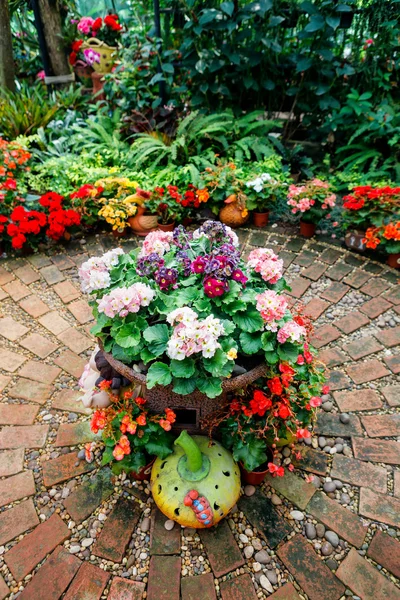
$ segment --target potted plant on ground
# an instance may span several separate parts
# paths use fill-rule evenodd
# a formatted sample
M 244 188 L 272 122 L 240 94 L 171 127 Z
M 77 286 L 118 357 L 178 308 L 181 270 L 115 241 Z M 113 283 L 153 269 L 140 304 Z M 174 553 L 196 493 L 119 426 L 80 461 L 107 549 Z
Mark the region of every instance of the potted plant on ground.
M 99 180 L 95 183 L 95 187 L 103 190 L 99 197 L 95 200 L 101 207 L 97 214 L 112 226 L 112 232 L 115 237 L 119 237 L 124 235 L 129 224 L 129 219 L 133 217 L 137 212 L 138 204 L 142 204 L 143 200 L 135 193 L 139 183 L 124 177 L 110 177 Z
M 269 218 L 269 210 L 275 202 L 277 197 L 277 194 L 281 186 L 281 183 L 272 178 L 270 174 L 266 173 L 261 173 L 259 176 L 246 182 L 246 192 L 247 198 L 246 205 L 248 209 L 253 211 L 253 222 L 256 227 L 264 227 L 267 225 Z
M 237 175 L 236 165 L 231 162 L 227 163 L 220 163 L 215 167 L 208 167 L 203 174 L 203 178 L 210 196 L 209 204 L 214 214 L 226 225 L 234 228 L 242 226 L 247 222 L 249 215 L 246 203 L 247 197 L 243 190 L 244 186 L 243 182 Z
M 364 241 L 366 232 L 368 228 L 381 226 L 383 222 L 388 222 L 396 217 L 400 210 L 400 187 L 392 187 L 388 186 L 378 187 L 367 186 L 355 186 L 351 193 L 343 197 L 343 222 L 342 226 L 345 231 L 345 242 L 348 247 L 361 252 L 365 252 L 366 246 Z
M 170 232 L 174 230 L 176 223 L 180 221 L 183 211 L 182 205 L 181 203 L 183 199 L 182 195 L 180 194 L 177 186 L 169 185 L 165 187 L 156 187 L 151 195 L 150 199 L 146 201 L 146 207 L 150 213 L 157 215 L 158 223 L 158 227 L 161 231 Z
M 140 480 L 149 479 L 152 465 L 156 457 L 163 459 L 172 453 L 173 441 L 174 437 L 169 433 L 175 420 L 175 413 L 167 408 L 164 414 L 151 414 L 146 407 L 146 399 L 136 396 L 132 387 L 122 388 L 115 393 L 112 387 L 112 381 L 102 380 L 98 388 L 111 394 L 112 402 L 108 407 L 95 410 L 91 420 L 91 429 L 96 434 L 101 431 L 104 444 L 104 450 L 102 458 L 102 465 L 111 464 L 114 474 L 125 472 L 135 479 Z
M 367 229 L 365 236 L 363 240 L 367 248 L 375 249 L 378 248 L 387 255 L 387 264 L 394 268 L 400 269 L 400 221 L 383 224 L 378 227 L 371 227 Z
M 329 210 L 335 206 L 336 196 L 332 192 L 328 183 L 315 178 L 300 185 L 290 185 L 289 188 L 287 203 L 291 208 L 293 214 L 301 213 L 300 226 L 300 233 L 305 237 L 309 238 L 314 236 L 317 224 Z
M 311 436 L 310 427 L 315 423 L 317 407 L 321 405 L 321 394 L 327 393 L 329 388 L 325 385 L 325 366 L 316 359 L 316 352 L 308 343 L 304 341 L 296 361 L 288 362 L 279 360 L 274 364 L 268 366 L 267 374 L 239 393 L 234 395 L 233 399 L 217 413 L 208 419 L 208 426 L 211 432 L 217 426 L 221 434 L 224 445 L 231 450 L 235 459 L 240 462 L 242 477 L 245 483 L 257 485 L 263 481 L 268 471 L 279 476 L 284 474 L 284 468 L 278 462 L 276 456 L 280 448 L 287 445 L 293 448 L 296 440 Z M 297 321 L 306 324 L 302 317 L 296 316 Z

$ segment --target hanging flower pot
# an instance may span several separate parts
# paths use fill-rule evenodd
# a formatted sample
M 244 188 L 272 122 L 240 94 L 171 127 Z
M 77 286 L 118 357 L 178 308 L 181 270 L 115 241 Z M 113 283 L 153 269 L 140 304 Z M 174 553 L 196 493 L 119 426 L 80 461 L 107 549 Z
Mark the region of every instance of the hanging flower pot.
M 315 234 L 316 228 L 316 224 L 314 223 L 308 223 L 301 220 L 300 221 L 300 234 L 304 237 L 308 238 L 312 238 Z
M 269 211 L 263 212 L 257 212 L 253 211 L 253 224 L 257 227 L 264 227 L 268 224 L 269 218 Z
M 166 224 L 158 223 L 158 227 L 161 231 L 166 232 L 172 232 L 175 228 L 175 222 L 174 222 Z
M 397 254 L 389 254 L 387 260 L 387 264 L 391 267 L 396 269 L 400 269 L 400 253 L 395 253 Z
M 114 64 L 118 49 L 119 48 L 109 46 L 104 42 L 96 38 L 90 38 L 82 43 L 82 50 L 93 50 L 93 55 L 91 61 L 90 61 L 95 72 L 103 74 L 110 73 Z
M 79 79 L 90 79 L 93 72 L 93 68 L 87 64 L 87 63 L 82 60 L 77 60 L 73 67 L 73 69 L 75 73 Z

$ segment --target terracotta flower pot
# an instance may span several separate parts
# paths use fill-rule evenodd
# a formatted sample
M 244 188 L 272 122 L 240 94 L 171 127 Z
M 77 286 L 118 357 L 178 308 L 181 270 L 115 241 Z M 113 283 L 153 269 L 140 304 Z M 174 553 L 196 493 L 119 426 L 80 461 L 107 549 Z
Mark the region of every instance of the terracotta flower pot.
M 158 227 L 161 231 L 166 232 L 170 232 L 174 230 L 175 226 L 175 222 L 171 222 L 173 223 L 164 224 L 158 223 Z
M 128 222 L 132 230 L 136 235 L 141 236 L 145 236 L 152 231 L 157 230 L 158 222 L 157 215 L 149 214 L 151 213 L 146 214 L 144 206 L 138 206 L 136 214 L 128 219 Z
M 126 229 L 125 229 L 122 231 L 116 230 L 112 230 L 112 235 L 116 238 L 121 238 L 126 236 Z
M 149 480 L 152 468 L 153 465 L 157 457 L 153 457 L 150 462 L 146 465 L 140 468 L 138 472 L 130 472 L 129 474 L 129 478 L 135 480 L 140 481 Z
M 389 254 L 387 258 L 387 264 L 391 267 L 396 269 L 400 269 L 400 253 L 395 253 L 397 254 Z
M 105 98 L 104 91 L 103 93 L 104 84 L 103 73 L 93 72 L 92 71 L 91 78 L 93 86 L 93 96 L 95 96 L 97 101 L 98 100 L 104 100 Z
M 250 471 L 252 472 L 247 471 L 241 463 L 239 463 L 241 474 L 242 482 L 245 484 L 252 485 L 256 486 L 261 484 L 264 480 L 268 472 L 268 466 L 266 470 L 258 471 Z M 262 467 L 265 465 L 260 465 Z M 265 464 L 266 467 L 266 462 Z
M 315 234 L 316 228 L 316 224 L 312 223 L 307 223 L 301 220 L 300 223 L 300 234 L 304 237 L 308 238 L 312 238 Z
M 269 218 L 269 211 L 263 212 L 261 213 L 253 211 L 253 224 L 257 227 L 264 227 L 268 224 Z

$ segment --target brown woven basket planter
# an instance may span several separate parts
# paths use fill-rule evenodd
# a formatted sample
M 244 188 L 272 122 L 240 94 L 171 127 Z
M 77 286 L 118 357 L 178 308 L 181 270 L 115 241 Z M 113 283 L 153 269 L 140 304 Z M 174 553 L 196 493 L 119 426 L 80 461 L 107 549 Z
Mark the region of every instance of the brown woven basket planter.
M 104 356 L 109 363 L 116 371 L 135 384 L 142 386 L 150 410 L 154 412 L 163 412 L 166 408 L 170 408 L 176 412 L 177 420 L 174 426 L 175 431 L 186 429 L 193 434 L 205 433 L 201 428 L 200 421 L 209 414 L 215 411 L 225 402 L 227 392 L 241 389 L 250 384 L 267 373 L 268 365 L 262 364 L 245 373 L 229 379 L 225 379 L 222 383 L 223 394 L 215 398 L 209 398 L 199 390 L 187 395 L 180 395 L 172 392 L 172 385 L 162 386 L 157 385 L 151 389 L 146 388 L 146 376 L 135 371 L 115 358 L 110 354 L 104 351 L 100 339 L 98 343 L 103 352 Z

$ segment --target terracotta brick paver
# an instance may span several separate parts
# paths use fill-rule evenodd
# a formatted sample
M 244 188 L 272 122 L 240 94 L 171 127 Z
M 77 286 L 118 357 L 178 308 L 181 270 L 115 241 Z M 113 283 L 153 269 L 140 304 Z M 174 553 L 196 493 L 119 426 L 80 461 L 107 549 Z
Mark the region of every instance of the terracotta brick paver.
M 0 477 L 4 477 L 18 473 L 23 470 L 24 454 L 24 448 L 16 448 L 18 449 L 0 451 Z
M 60 598 L 74 577 L 80 567 L 81 563 L 80 559 L 68 552 L 65 548 L 58 546 L 44 564 L 39 571 L 29 583 L 19 597 L 24 600 L 43 600 L 44 597 L 51 599 Z
M 215 600 L 217 599 L 214 583 L 214 577 L 210 572 L 204 575 L 185 577 L 181 579 L 181 594 L 182 600 L 199 600 L 200 597 L 203 600 Z
M 78 452 L 71 452 L 73 453 L 64 454 L 52 460 L 45 459 L 42 466 L 43 474 L 43 482 L 46 487 L 50 487 L 79 475 L 92 471 L 95 467 L 94 463 L 89 463 L 78 459 Z
M 257 600 L 257 596 L 254 589 L 250 575 L 244 574 L 238 577 L 221 582 L 220 589 L 223 600 Z
M 335 479 L 360 487 L 369 487 L 379 492 L 385 493 L 387 489 L 387 473 L 386 469 L 380 466 L 341 455 L 335 453 L 333 460 L 330 476 Z
M 400 499 L 390 496 L 382 494 L 379 494 L 367 488 L 361 488 L 360 495 L 360 502 L 359 511 L 362 516 L 384 523 L 390 526 L 400 527 Z
M 92 554 L 114 562 L 121 562 L 134 530 L 138 522 L 140 515 L 139 505 L 133 501 L 120 499 L 115 506 L 112 512 L 108 517 L 99 537 L 91 550 Z
M 53 386 L 34 382 L 29 379 L 27 379 L 20 377 L 17 382 L 9 391 L 9 396 L 13 398 L 28 400 L 42 405 L 45 404 L 52 394 L 54 390 Z M 28 373 L 31 373 L 30 369 Z
M 32 499 L 29 499 L 1 513 L 0 516 L 0 545 L 3 545 L 7 542 L 15 538 L 21 534 L 39 524 L 39 520 Z
M 375 390 L 367 389 L 363 389 L 361 390 L 356 390 L 348 392 L 340 391 L 336 391 L 333 395 L 336 402 L 342 412 L 363 411 L 368 411 L 381 408 L 383 404 L 378 394 Z
M 193 553 L 192 542 L 182 551 L 182 544 L 194 534 L 176 525 L 169 532 L 165 528 L 166 517 L 148 501 L 148 485 L 115 478 L 109 467 L 77 459 L 85 443 L 99 439 L 89 429 L 91 409 L 83 407 L 78 382 L 95 342 L 90 332 L 92 316 L 87 297 L 79 289 L 77 269 L 89 256 L 99 256 L 118 243 L 110 236 L 89 237 L 83 249 L 77 240 L 48 256 L 39 253 L 27 258 L 4 259 L 0 268 L 0 296 L 5 308 L 0 317 L 0 557 L 4 565 L 0 586 L 0 600 L 18 593 L 21 600 L 129 600 L 200 600 L 255 600 L 262 595 L 275 600 L 338 600 L 350 594 L 362 600 L 389 600 L 400 595 L 393 577 L 400 577 L 399 540 L 382 530 L 400 527 L 400 384 L 400 325 L 381 327 L 381 319 L 400 315 L 399 273 L 317 239 L 307 240 L 288 236 L 286 232 L 268 227 L 261 231 L 237 230 L 246 257 L 253 247 L 270 247 L 281 254 L 292 290 L 286 296 L 291 307 L 305 305 L 304 312 L 313 322 L 318 358 L 327 365 L 332 411 L 320 409 L 311 446 L 300 441 L 292 458 L 294 473 L 286 469 L 284 477 L 269 476 L 250 498 L 243 493 L 237 503 L 239 518 L 270 551 L 276 552 L 278 583 L 263 591 L 258 574 L 253 572 L 256 550 L 250 559 L 245 559 L 236 516 L 224 520 L 213 529 L 198 531 L 204 563 L 211 565 L 210 573 L 193 575 L 184 571 L 187 552 Z M 313 549 L 325 539 L 308 540 L 303 532 L 294 534 L 295 521 L 286 515 L 285 502 L 337 533 L 346 550 L 338 566 Z M 351 508 L 322 491 L 325 476 L 358 488 Z M 319 436 L 344 439 L 355 455 L 325 453 L 314 444 Z M 138 572 L 143 581 L 137 581 L 133 568 L 142 550 L 151 557 Z M 87 536 L 95 540 L 82 555 L 71 548 Z M 121 240 L 126 252 L 142 242 L 135 239 Z M 276 506 L 270 497 L 272 491 L 281 498 L 284 506 Z M 150 518 L 150 531 L 140 531 L 145 516 Z M 353 295 L 364 299 L 355 306 L 345 300 Z M 340 412 L 349 413 L 349 422 L 341 422 Z M 105 560 L 115 567 L 100 568 Z
M 347 368 L 347 373 L 356 384 L 360 384 L 376 380 L 389 374 L 389 372 L 382 364 L 379 360 L 373 359 L 360 364 L 360 363 Z
M 150 561 L 149 578 L 149 583 L 147 591 L 147 600 L 179 600 L 180 596 L 180 582 L 181 560 L 180 556 L 152 556 Z M 134 595 L 132 600 L 139 600 L 140 596 L 136 597 Z M 119 600 L 117 595 L 114 600 Z
M 366 439 L 354 437 L 352 440 L 354 453 L 355 457 L 365 461 L 380 462 L 388 464 L 400 465 L 400 444 L 394 441 L 375 439 Z
M 20 323 L 16 321 L 10 317 L 4 317 L 0 319 L 0 335 L 11 341 L 15 341 L 21 337 L 29 331 L 29 329 Z
M 351 549 L 349 553 L 339 567 L 336 574 L 339 579 L 363 600 L 375 599 L 376 600 L 398 600 L 400 590 L 393 583 L 389 581 L 370 563 L 363 557 L 359 555 L 355 549 Z
M 306 509 L 308 513 L 311 513 L 314 517 L 347 541 L 358 548 L 361 547 L 367 532 L 367 528 L 363 526 L 361 521 L 358 516 L 353 513 L 349 510 L 330 498 L 319 490 L 312 498 Z
M 339 600 L 345 590 L 344 586 L 332 573 L 312 548 L 312 547 L 302 535 L 298 534 L 284 545 L 279 548 L 277 552 L 278 556 L 311 600 Z
M 397 577 L 400 578 L 400 543 L 387 534 L 377 529 L 373 537 L 366 555 L 373 559 L 373 560 L 387 569 Z
M 63 543 L 66 539 L 70 537 L 71 533 L 67 526 L 58 514 L 54 513 L 48 520 L 38 526 L 21 541 L 13 547 L 4 555 L 4 559 L 11 572 L 17 581 L 21 580 L 50 552 L 58 545 Z
M 92 564 L 86 562 L 81 566 L 79 570 L 67 591 L 64 600 L 100 600 L 102 593 L 110 578 L 110 573 L 107 572 Z
M 214 573 L 215 577 L 220 577 L 242 566 L 244 562 L 241 552 L 226 521 L 221 521 L 217 527 L 210 529 L 199 530 L 200 538 L 207 551 L 207 555 L 212 569 Z

